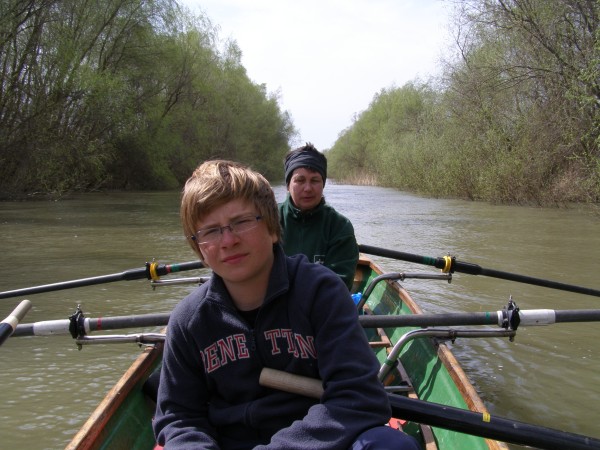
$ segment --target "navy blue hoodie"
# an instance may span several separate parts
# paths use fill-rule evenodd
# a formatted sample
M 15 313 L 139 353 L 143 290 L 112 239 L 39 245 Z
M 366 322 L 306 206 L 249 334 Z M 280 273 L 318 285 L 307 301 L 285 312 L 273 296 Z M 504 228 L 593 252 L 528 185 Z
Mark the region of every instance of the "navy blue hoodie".
M 195 290 L 175 308 L 169 321 L 154 426 L 158 442 L 169 449 L 348 449 L 359 434 L 370 428 L 385 424 L 391 415 L 387 395 L 377 377 L 379 365 L 358 322 L 356 308 L 342 280 L 326 267 L 308 262 L 304 254 L 286 258 L 279 244 L 274 246 L 275 257 L 266 295 L 252 327 L 236 309 L 220 277 L 214 273 L 210 281 Z M 323 380 L 324 393 L 320 401 L 259 386 L 259 373 L 264 366 Z

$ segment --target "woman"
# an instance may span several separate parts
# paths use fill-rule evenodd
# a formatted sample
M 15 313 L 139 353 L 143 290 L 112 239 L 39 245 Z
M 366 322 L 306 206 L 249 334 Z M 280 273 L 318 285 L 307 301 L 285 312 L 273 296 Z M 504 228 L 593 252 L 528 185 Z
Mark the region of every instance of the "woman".
M 352 224 L 348 219 L 324 201 L 323 191 L 327 176 L 327 158 L 308 142 L 306 145 L 288 153 L 284 161 L 285 177 L 288 194 L 285 201 L 279 205 L 280 222 L 283 232 L 283 247 L 286 255 L 305 254 L 311 262 L 323 264 L 339 275 L 349 289 L 351 289 L 359 255 L 359 251 Z

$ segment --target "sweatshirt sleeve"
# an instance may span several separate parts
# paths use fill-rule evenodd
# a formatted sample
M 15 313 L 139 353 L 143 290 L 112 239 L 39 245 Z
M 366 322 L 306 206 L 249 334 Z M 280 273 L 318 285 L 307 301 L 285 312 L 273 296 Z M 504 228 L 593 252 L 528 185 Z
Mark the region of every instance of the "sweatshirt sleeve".
M 173 312 L 167 328 L 167 336 L 165 344 L 155 418 L 153 424 L 157 442 L 167 450 L 202 449 L 211 450 L 220 448 L 215 439 L 216 434 L 208 419 L 208 396 L 206 383 L 198 356 L 199 352 L 195 350 L 196 345 L 186 331 L 186 327 L 191 312 L 180 304 Z
M 295 421 L 288 427 L 281 430 L 274 434 L 269 445 L 258 447 L 263 450 L 270 449 L 318 449 L 349 448 L 359 434 L 370 428 L 385 424 L 391 416 L 391 410 L 386 392 L 377 377 L 379 364 L 373 352 L 370 348 L 364 331 L 358 322 L 357 312 L 347 290 L 339 279 L 328 272 L 317 282 L 318 288 L 307 293 L 312 298 L 309 316 L 315 335 L 315 341 L 318 358 L 318 371 L 323 383 L 324 393 L 319 403 L 311 407 L 303 419 Z M 298 279 L 299 285 L 310 286 L 314 281 Z M 321 267 L 312 272 L 317 272 L 324 273 Z

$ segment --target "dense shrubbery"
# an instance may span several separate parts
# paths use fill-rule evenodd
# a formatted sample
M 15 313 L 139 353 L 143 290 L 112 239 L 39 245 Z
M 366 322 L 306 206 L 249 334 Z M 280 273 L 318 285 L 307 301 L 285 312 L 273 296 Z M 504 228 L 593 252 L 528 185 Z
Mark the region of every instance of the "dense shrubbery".
M 265 87 L 251 82 L 241 64 L 241 53 L 235 42 L 220 43 L 208 18 L 193 16 L 171 0 L 6 0 L 0 3 L 0 190 L 5 197 L 36 193 L 62 193 L 75 190 L 111 189 L 162 189 L 178 187 L 201 160 L 211 157 L 233 158 L 251 165 L 271 178 L 281 179 L 281 163 L 295 130 L 288 114 L 280 110 L 277 97 L 267 93 Z
M 359 115 L 351 127 L 344 131 L 328 154 L 331 166 L 330 177 L 345 181 L 375 183 L 442 197 L 448 196 L 497 202 L 549 204 L 567 202 L 600 202 L 600 32 L 599 27 L 600 3 L 570 0 L 461 0 L 455 36 L 460 56 L 446 66 L 445 75 L 438 85 L 414 83 L 382 90 L 374 98 L 368 109 Z
M 279 109 L 278 99 L 247 77 L 236 42 L 221 42 L 208 18 L 183 11 L 175 0 L 7 0 L 0 3 L 0 191 L 3 198 L 36 193 L 57 194 L 77 190 L 114 189 L 169 189 L 178 187 L 201 160 L 214 157 L 232 158 L 249 164 L 273 180 L 281 180 L 281 161 L 296 133 L 290 117 Z M 459 0 L 455 22 L 456 57 L 450 57 L 442 79 L 427 83 L 415 82 L 378 91 L 371 104 L 339 138 L 329 152 L 330 176 L 346 182 L 380 184 L 430 195 L 512 203 L 600 202 L 600 2 L 575 0 Z

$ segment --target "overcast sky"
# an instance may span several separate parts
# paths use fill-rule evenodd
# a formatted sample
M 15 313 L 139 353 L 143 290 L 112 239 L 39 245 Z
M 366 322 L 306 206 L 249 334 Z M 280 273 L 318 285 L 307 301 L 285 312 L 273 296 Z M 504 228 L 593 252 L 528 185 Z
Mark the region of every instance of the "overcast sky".
M 415 79 L 425 80 L 438 73 L 440 57 L 448 45 L 449 5 L 439 0 L 182 0 L 190 9 L 203 11 L 214 24 L 220 27 L 219 37 L 222 41 L 228 38 L 236 40 L 242 52 L 242 63 L 251 79 L 258 84 L 266 84 L 268 93 L 278 93 L 280 107 L 289 112 L 300 135 L 295 145 L 310 141 L 320 150 L 332 147 L 340 132 L 352 124 L 354 116 L 367 109 L 375 94 L 383 88 L 400 87 Z

